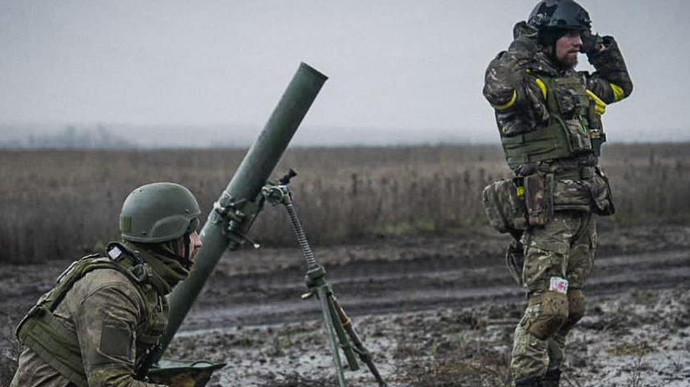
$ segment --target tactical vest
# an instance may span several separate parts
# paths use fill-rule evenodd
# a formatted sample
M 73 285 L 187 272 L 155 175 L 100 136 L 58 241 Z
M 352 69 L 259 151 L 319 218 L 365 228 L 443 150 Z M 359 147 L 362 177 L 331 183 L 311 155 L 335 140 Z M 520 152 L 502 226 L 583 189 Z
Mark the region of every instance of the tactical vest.
M 89 387 L 86 377 L 77 334 L 66 327 L 53 313 L 75 283 L 91 271 L 103 269 L 116 270 L 127 277 L 145 302 L 145 314 L 142 321 L 137 323 L 136 333 L 136 357 L 135 370 L 139 367 L 148 353 L 158 342 L 159 338 L 164 332 L 167 324 L 168 308 L 167 300 L 163 297 L 148 283 L 149 269 L 144 263 L 136 264 L 129 256 L 117 261 L 95 254 L 76 261 L 58 277 L 56 286 L 50 291 L 42 296 L 17 327 L 17 337 L 22 344 L 27 346 L 43 360 L 78 387 Z
M 512 170 L 522 164 L 559 159 L 571 159 L 576 157 L 594 153 L 590 132 L 590 124 L 588 118 L 589 101 L 583 85 L 576 73 L 566 77 L 539 77 L 546 90 L 546 102 L 550 117 L 546 123 L 538 125 L 533 131 L 509 137 L 502 136 L 501 140 L 508 164 Z

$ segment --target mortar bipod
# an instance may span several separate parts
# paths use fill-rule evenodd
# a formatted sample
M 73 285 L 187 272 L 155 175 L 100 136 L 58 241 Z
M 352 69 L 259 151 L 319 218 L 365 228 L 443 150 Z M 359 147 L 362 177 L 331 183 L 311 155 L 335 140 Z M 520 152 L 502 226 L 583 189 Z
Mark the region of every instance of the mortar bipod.
M 340 347 L 344 354 L 350 369 L 354 371 L 359 369 L 357 357 L 366 365 L 378 383 L 379 387 L 387 386 L 374 363 L 370 352 L 365 348 L 350 319 L 339 303 L 325 277 L 325 269 L 316 260 L 295 210 L 292 199 L 292 193 L 289 187 L 290 180 L 298 174 L 291 168 L 288 173 L 275 184 L 268 184 L 263 187 L 262 193 L 266 201 L 274 205 L 284 204 L 292 227 L 307 265 L 307 271 L 305 277 L 305 282 L 309 291 L 302 296 L 303 300 L 315 295 L 320 303 L 328 337 L 339 386 L 343 387 L 347 386 L 344 374 L 344 370 L 338 349 Z

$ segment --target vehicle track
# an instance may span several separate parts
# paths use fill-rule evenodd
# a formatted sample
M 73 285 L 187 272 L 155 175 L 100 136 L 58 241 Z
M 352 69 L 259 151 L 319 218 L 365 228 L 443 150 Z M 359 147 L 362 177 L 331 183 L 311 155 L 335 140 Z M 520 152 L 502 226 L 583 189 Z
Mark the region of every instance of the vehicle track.
M 523 302 L 524 293 L 510 278 L 504 266 L 495 260 L 458 258 L 448 255 L 436 255 L 395 261 L 378 260 L 359 262 L 350 262 L 327 267 L 327 279 L 340 301 L 351 316 L 416 311 L 438 308 L 455 308 L 493 300 L 504 302 Z M 214 287 L 205 290 L 200 303 L 187 318 L 182 328 L 185 332 L 242 325 L 258 325 L 320 319 L 320 309 L 313 299 L 301 300 L 299 296 L 307 291 L 303 281 L 304 271 L 294 268 L 263 273 L 227 275 L 215 280 Z M 589 295 L 609 294 L 634 289 L 658 289 L 690 284 L 690 252 L 683 250 L 624 255 L 614 255 L 597 259 L 594 272 L 585 289 Z

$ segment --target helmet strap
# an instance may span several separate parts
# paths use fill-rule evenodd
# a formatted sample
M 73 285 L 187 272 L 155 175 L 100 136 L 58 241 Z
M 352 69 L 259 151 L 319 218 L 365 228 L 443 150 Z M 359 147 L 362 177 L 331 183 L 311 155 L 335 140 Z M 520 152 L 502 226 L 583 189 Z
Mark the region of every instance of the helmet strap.
M 183 252 L 180 251 L 179 239 L 170 242 L 174 243 L 167 242 L 170 249 L 171 246 L 172 253 L 169 249 L 159 245 L 154 248 L 155 252 L 164 256 L 175 260 L 179 262 L 186 270 L 190 270 L 192 262 L 189 258 L 189 246 L 191 243 L 190 235 L 187 233 L 182 236 L 183 242 Z
M 184 267 L 188 270 L 190 269 L 192 263 L 190 259 L 190 250 L 191 240 L 190 233 L 185 233 L 183 236 L 184 255 L 182 256 L 180 261 Z

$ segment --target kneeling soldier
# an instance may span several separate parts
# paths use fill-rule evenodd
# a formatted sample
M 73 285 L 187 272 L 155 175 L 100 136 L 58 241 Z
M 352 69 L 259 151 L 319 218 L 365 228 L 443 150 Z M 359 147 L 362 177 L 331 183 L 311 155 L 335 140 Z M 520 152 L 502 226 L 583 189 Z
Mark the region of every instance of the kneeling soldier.
M 119 221 L 122 243 L 109 243 L 104 254 L 93 254 L 74 262 L 59 278 L 55 287 L 41 297 L 17 328 L 18 339 L 25 347 L 19 358 L 19 367 L 10 387 L 54 386 L 59 387 L 72 386 L 85 387 L 108 386 L 129 387 L 160 386 L 146 382 L 137 376 L 139 368 L 144 364 L 166 328 L 169 308 L 165 296 L 170 293 L 175 285 L 187 277 L 194 259 L 202 244 L 197 232 L 200 210 L 196 199 L 186 187 L 172 183 L 154 183 L 137 188 L 125 199 Z

